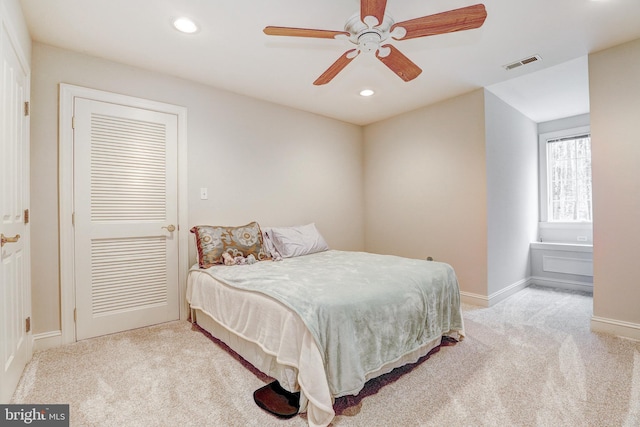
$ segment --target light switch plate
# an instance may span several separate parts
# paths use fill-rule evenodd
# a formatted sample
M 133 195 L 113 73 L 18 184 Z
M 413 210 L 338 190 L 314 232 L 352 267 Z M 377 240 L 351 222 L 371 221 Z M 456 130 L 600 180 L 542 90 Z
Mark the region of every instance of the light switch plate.
M 207 200 L 208 198 L 208 192 L 207 188 L 200 188 L 200 199 L 203 200 Z

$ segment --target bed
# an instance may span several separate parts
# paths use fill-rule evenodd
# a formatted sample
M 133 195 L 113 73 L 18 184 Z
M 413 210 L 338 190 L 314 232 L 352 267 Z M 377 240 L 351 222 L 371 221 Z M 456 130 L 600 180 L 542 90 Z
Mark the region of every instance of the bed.
M 334 416 L 333 403 L 336 397 L 359 394 L 367 380 L 417 360 L 439 345 L 443 336 L 465 337 L 458 284 L 453 268 L 445 263 L 360 252 L 330 250 L 313 224 L 297 227 L 259 229 L 258 223 L 251 223 L 252 229 L 234 243 L 231 235 L 241 236 L 236 227 L 221 227 L 214 232 L 201 226 L 195 227 L 199 263 L 190 269 L 187 284 L 187 298 L 197 324 L 224 343 L 263 373 L 277 380 L 286 391 L 300 392 L 300 411 L 306 411 L 309 426 L 328 426 Z M 216 247 L 207 264 L 205 240 L 211 243 L 208 248 Z

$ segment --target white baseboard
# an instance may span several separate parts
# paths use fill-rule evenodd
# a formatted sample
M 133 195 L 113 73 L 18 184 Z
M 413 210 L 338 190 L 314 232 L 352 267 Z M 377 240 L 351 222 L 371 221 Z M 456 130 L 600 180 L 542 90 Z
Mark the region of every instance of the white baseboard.
M 640 324 L 636 324 L 613 319 L 609 319 L 595 316 L 592 316 L 591 321 L 591 331 L 606 333 L 618 336 L 622 338 L 630 339 L 640 341 Z
M 489 300 L 487 296 L 466 292 L 461 291 L 460 294 L 462 302 L 468 304 L 483 307 L 489 307 Z
M 462 302 L 473 305 L 484 307 L 490 307 L 529 286 L 530 282 L 530 278 L 526 278 L 514 283 L 488 296 L 465 292 L 461 291 L 460 293 Z
M 489 306 L 495 305 L 497 303 L 513 295 L 529 286 L 530 282 L 530 278 L 525 278 L 506 287 L 490 295 L 489 296 Z
M 534 276 L 529 279 L 530 284 L 535 284 L 541 286 L 556 288 L 593 293 L 593 284 L 589 283 L 574 281 L 541 277 L 539 276 Z
M 34 341 L 34 351 L 39 351 L 57 347 L 62 345 L 62 331 L 58 330 L 33 335 Z

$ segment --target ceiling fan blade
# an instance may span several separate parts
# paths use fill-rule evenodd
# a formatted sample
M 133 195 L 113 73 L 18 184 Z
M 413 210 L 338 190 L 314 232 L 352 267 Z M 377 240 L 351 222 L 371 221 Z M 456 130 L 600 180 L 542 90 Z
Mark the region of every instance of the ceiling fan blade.
M 361 0 L 361 19 L 364 23 L 364 18 L 368 16 L 374 16 L 378 21 L 378 25 L 382 23 L 384 17 L 386 6 L 387 0 Z
M 353 49 L 346 52 L 324 72 L 313 84 L 316 85 L 323 85 L 328 83 L 341 71 L 360 53 L 355 49 Z M 352 54 L 355 52 L 355 55 Z
M 477 28 L 483 25 L 487 15 L 485 7 L 482 3 L 466 7 L 423 17 L 413 19 L 397 23 L 392 26 L 391 31 L 398 27 L 403 27 L 406 31 L 406 35 L 398 39 L 403 40 L 471 29 Z
M 308 37 L 315 38 L 323 38 L 332 39 L 339 35 L 344 35 L 349 36 L 350 34 L 344 31 L 338 31 L 300 28 L 268 26 L 264 28 L 263 32 L 268 35 L 279 36 Z
M 376 57 L 397 75 L 406 82 L 413 80 L 422 73 L 422 69 L 419 67 L 392 45 L 388 44 L 380 47 L 382 51 L 386 48 L 390 49 L 390 53 L 385 56 L 381 56 L 379 50 L 376 54 Z

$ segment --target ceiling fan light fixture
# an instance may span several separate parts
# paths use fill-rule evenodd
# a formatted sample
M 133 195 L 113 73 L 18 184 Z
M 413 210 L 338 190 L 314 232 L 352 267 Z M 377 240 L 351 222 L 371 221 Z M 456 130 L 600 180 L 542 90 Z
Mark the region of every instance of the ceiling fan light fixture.
M 190 34 L 194 33 L 198 31 L 198 27 L 193 20 L 186 17 L 179 17 L 173 21 L 173 26 L 179 31 L 185 33 Z
M 358 44 L 360 51 L 365 52 L 374 52 L 378 50 L 380 46 L 381 38 L 380 34 L 372 31 L 361 35 L 358 39 L 359 44 Z
M 375 91 L 371 89 L 364 89 L 359 92 L 360 96 L 365 97 L 369 97 L 375 94 Z

